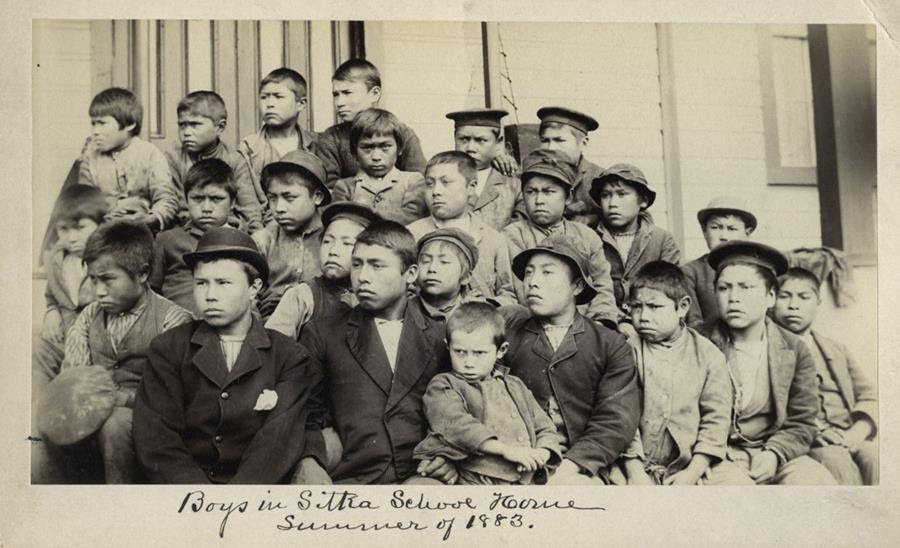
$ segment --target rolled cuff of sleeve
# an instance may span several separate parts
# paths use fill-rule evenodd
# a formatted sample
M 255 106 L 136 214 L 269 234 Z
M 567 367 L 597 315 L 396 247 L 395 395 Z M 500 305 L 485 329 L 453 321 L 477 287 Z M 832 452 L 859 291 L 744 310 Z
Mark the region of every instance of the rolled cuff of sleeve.
M 692 452 L 695 454 L 703 454 L 715 459 L 720 460 L 724 459 L 726 454 L 726 447 L 724 444 L 720 446 L 718 445 L 706 443 L 698 443 L 693 447 Z
M 304 458 L 314 458 L 323 469 L 327 469 L 327 451 L 324 437 L 321 430 L 308 430 L 306 434 L 305 446 L 301 455 L 301 460 Z

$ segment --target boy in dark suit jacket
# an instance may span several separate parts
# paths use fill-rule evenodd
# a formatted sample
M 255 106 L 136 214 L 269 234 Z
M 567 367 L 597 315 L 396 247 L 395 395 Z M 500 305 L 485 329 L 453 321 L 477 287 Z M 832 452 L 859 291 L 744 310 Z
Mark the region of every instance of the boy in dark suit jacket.
M 249 236 L 228 226 L 210 230 L 201 237 L 195 252 L 185 254 L 184 261 L 193 269 L 196 305 L 203 318 L 159 335 L 150 345 L 149 362 L 135 402 L 134 441 L 138 458 L 150 480 L 156 483 L 237 483 L 270 484 L 288 478 L 304 449 L 304 423 L 306 399 L 321 380 L 304 353 L 290 338 L 265 328 L 251 313 L 253 300 L 268 276 L 268 266 Z

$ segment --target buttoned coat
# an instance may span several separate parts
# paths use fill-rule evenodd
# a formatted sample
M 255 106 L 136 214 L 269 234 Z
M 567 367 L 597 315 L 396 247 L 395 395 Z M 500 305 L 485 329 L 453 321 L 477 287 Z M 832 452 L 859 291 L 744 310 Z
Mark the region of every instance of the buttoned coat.
M 715 272 L 707 262 L 708 253 L 681 266 L 687 283 L 689 296 L 693 299 L 686 320 L 689 326 L 699 328 L 706 322 L 713 321 L 719 317 L 714 284 L 715 278 Z
M 478 216 L 489 226 L 500 232 L 510 223 L 518 219 L 526 219 L 526 213 L 520 179 L 516 176 L 506 176 L 492 168 L 480 195 L 471 197 L 470 204 L 472 213 Z
M 816 330 L 812 330 L 811 334 L 813 339 L 820 350 L 833 377 L 853 421 L 863 418 L 868 419 L 873 427 L 873 437 L 878 424 L 877 399 L 877 389 L 869 376 L 852 356 L 846 346 L 825 336 Z
M 377 188 L 369 177 L 362 171 L 355 176 L 340 179 L 335 182 L 332 193 L 332 201 L 351 201 L 369 206 L 382 217 L 405 225 L 429 215 L 425 197 L 424 179 L 421 173 L 404 171 L 394 168 L 383 177 L 390 184 L 383 188 Z

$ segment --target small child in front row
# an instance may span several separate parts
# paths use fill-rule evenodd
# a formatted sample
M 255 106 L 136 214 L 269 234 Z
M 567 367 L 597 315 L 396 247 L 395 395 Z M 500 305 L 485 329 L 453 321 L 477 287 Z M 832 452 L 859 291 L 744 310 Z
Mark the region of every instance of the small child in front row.
M 478 249 L 473 239 L 459 228 L 442 228 L 428 234 L 418 241 L 418 276 L 416 284 L 418 288 L 417 300 L 424 314 L 433 319 L 443 321 L 464 302 L 469 301 L 468 289 L 473 267 L 478 262 Z
M 561 438 L 551 420 L 522 381 L 497 364 L 510 345 L 505 339 L 504 319 L 491 304 L 473 302 L 462 305 L 449 316 L 445 327 L 453 372 L 439 374 L 432 378 L 423 397 L 424 410 L 429 423 L 429 435 L 415 447 L 414 458 L 433 458 L 439 456 L 455 461 L 460 484 L 479 485 L 526 484 L 545 483 L 550 470 L 560 463 L 562 458 Z
M 238 227 L 241 222 L 231 214 L 237 198 L 237 186 L 233 169 L 224 161 L 213 157 L 196 162 L 187 172 L 184 187 L 189 218 L 184 225 L 167 230 L 158 235 L 156 242 L 155 264 L 150 282 L 153 289 L 182 307 L 196 314 L 198 310 L 193 296 L 194 284 L 191 270 L 182 259 L 183 254 L 194 252 L 199 240 L 208 230 L 228 224 Z
M 350 128 L 350 144 L 359 165 L 359 173 L 353 176 L 340 179 L 334 184 L 332 192 L 334 201 L 348 200 L 364 204 L 371 208 L 384 219 L 392 220 L 405 225 L 428 215 L 424 194 L 424 181 L 421 173 L 413 171 L 402 171 L 395 165 L 404 144 L 401 130 L 402 124 L 392 113 L 381 109 L 372 108 L 360 112 L 353 121 Z
M 695 485 L 700 481 L 710 464 L 725 458 L 732 406 L 732 391 L 724 356 L 715 345 L 684 323 L 691 304 L 683 274 L 677 266 L 663 261 L 646 263 L 637 273 L 630 287 L 629 302 L 633 324 L 640 338 L 630 341 L 635 348 L 636 363 L 643 390 L 643 411 L 635 441 L 620 460 L 628 484 Z

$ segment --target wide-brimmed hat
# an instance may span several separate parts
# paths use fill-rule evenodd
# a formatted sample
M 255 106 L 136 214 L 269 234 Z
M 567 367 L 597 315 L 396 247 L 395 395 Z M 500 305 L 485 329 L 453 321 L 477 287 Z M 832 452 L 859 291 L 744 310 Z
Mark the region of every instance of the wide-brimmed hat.
M 706 262 L 717 272 L 729 265 L 738 264 L 753 264 L 768 269 L 777 277 L 787 272 L 788 268 L 788 259 L 782 252 L 770 246 L 761 243 L 744 240 L 730 240 L 719 245 L 710 252 Z
M 588 259 L 573 244 L 566 235 L 556 234 L 546 238 L 535 246 L 521 252 L 514 257 L 512 263 L 512 271 L 520 281 L 524 279 L 525 270 L 531 257 L 540 253 L 550 254 L 567 262 L 582 279 L 585 286 L 575 299 L 575 304 L 585 304 L 591 301 L 597 293 L 591 282 L 588 274 L 590 270 Z
M 565 107 L 557 106 L 541 107 L 537 112 L 537 116 L 541 121 L 541 123 L 552 122 L 562 123 L 573 127 L 585 133 L 598 129 L 599 125 L 595 119 L 588 115 Z
M 433 231 L 427 234 L 420 239 L 417 245 L 417 254 L 421 252 L 427 244 L 433 241 L 441 241 L 449 243 L 457 247 L 463 254 L 469 262 L 469 269 L 472 270 L 477 263 L 479 254 L 477 246 L 473 238 L 461 229 L 452 228 L 441 228 Z
M 193 269 L 200 260 L 209 259 L 233 259 L 245 262 L 253 266 L 257 270 L 264 285 L 268 285 L 269 269 L 266 258 L 261 254 L 254 240 L 246 233 L 237 229 L 226 226 L 212 228 L 200 237 L 195 252 L 185 253 L 182 257 L 184 262 Z
M 67 445 L 77 443 L 99 430 L 112 413 L 116 398 L 116 385 L 109 371 L 101 366 L 84 366 L 65 369 L 44 388 L 35 408 L 36 425 L 40 435 L 56 445 Z
M 575 165 L 570 162 L 561 152 L 552 150 L 536 149 L 529 154 L 523 161 L 521 180 L 523 184 L 533 175 L 542 175 L 550 177 L 564 185 L 570 190 L 574 187 L 577 177 Z
M 654 202 L 657 194 L 652 190 L 646 178 L 641 170 L 635 166 L 625 163 L 619 163 L 611 166 L 605 170 L 591 182 L 590 196 L 597 204 L 601 203 L 601 192 L 605 184 L 612 181 L 621 180 L 636 186 L 638 191 L 642 195 L 646 202 L 645 209 L 650 207 Z
M 316 155 L 304 150 L 291 150 L 278 160 L 267 164 L 263 167 L 261 175 L 264 189 L 266 188 L 268 179 L 274 175 L 281 173 L 294 172 L 299 172 L 314 182 L 323 195 L 323 201 L 319 206 L 324 206 L 331 202 L 331 193 L 325 182 L 327 177 L 324 165 Z
M 750 209 L 746 201 L 738 197 L 726 196 L 721 196 L 711 200 L 706 207 L 698 211 L 697 218 L 702 228 L 705 227 L 706 223 L 710 216 L 717 215 L 737 215 L 743 219 L 748 229 L 752 231 L 757 227 L 757 219 Z

